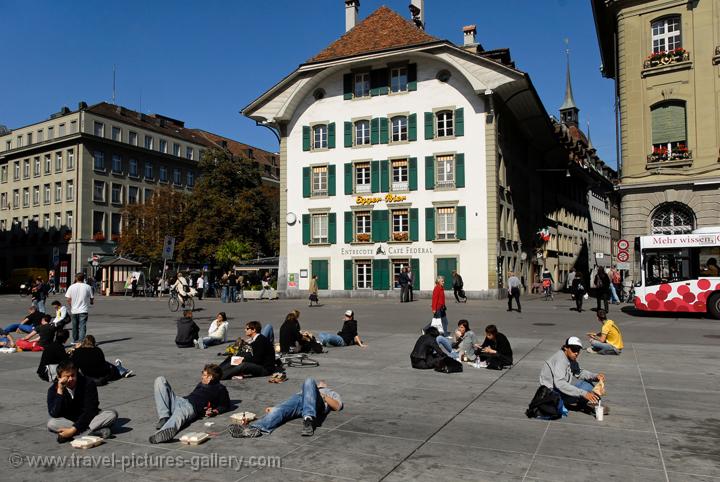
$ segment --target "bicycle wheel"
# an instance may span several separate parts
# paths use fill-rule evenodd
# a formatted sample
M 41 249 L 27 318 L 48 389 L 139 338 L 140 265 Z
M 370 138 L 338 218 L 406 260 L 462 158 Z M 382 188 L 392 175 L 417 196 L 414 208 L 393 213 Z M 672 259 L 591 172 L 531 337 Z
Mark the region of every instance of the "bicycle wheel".
M 184 310 L 194 310 L 195 305 L 194 304 L 194 299 L 192 298 L 188 298 L 190 299 L 185 300 L 183 304 L 182 305 Z
M 168 305 L 171 312 L 177 312 L 179 308 L 180 304 L 178 299 L 174 297 L 171 297 L 168 301 Z

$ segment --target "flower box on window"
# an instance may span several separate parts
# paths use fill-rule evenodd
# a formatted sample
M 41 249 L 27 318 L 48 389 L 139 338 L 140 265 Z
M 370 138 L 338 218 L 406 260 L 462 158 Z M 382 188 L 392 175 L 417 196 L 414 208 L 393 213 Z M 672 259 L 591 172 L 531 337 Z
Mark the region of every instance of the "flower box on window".
M 647 156 L 647 162 L 650 163 L 670 161 L 692 159 L 692 151 L 687 149 L 685 145 L 681 144 L 671 151 L 666 147 L 654 147 L 652 153 Z
M 370 234 L 368 233 L 358 233 L 356 236 L 356 241 L 359 242 L 369 242 L 370 240 Z
M 409 236 L 408 232 L 394 232 L 393 235 L 393 240 L 396 241 L 408 241 L 409 237 Z
M 120 239 L 120 234 L 112 234 L 111 236 L 111 240 L 114 242 L 118 242 Z
M 94 233 L 93 238 L 94 241 L 101 242 L 106 240 L 105 236 L 103 232 L 99 231 L 99 232 Z
M 653 52 L 647 57 L 644 63 L 644 69 L 660 66 L 689 61 L 689 52 L 682 48 L 678 48 L 670 51 Z

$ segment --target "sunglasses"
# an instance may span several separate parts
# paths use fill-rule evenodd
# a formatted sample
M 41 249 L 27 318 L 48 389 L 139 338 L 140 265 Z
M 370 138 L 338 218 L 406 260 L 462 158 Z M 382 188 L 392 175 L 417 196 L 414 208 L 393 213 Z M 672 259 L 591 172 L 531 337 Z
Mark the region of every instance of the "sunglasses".
M 581 347 L 576 346 L 572 345 L 574 346 L 568 346 L 569 349 L 574 353 L 579 353 L 581 351 Z

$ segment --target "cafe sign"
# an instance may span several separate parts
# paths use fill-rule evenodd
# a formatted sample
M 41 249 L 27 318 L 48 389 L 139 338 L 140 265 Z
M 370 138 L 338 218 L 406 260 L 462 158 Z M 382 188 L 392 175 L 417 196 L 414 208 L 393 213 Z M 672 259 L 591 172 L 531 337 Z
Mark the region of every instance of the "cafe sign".
M 389 193 L 382 197 L 373 197 L 357 196 L 356 201 L 357 205 L 369 205 L 378 203 L 383 201 L 387 203 L 395 203 L 399 202 L 406 201 L 407 197 L 404 195 L 398 195 Z

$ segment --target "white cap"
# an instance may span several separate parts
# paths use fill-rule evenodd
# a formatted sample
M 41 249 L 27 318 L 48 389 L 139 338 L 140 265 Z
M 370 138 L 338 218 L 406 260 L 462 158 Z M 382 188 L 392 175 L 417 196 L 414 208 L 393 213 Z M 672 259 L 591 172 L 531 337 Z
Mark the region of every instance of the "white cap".
M 345 312 L 345 316 L 352 317 L 353 317 L 354 314 L 352 310 L 346 310 Z
M 572 336 L 567 339 L 565 343 L 566 346 L 578 346 L 581 348 L 583 347 L 581 341 L 578 337 Z

